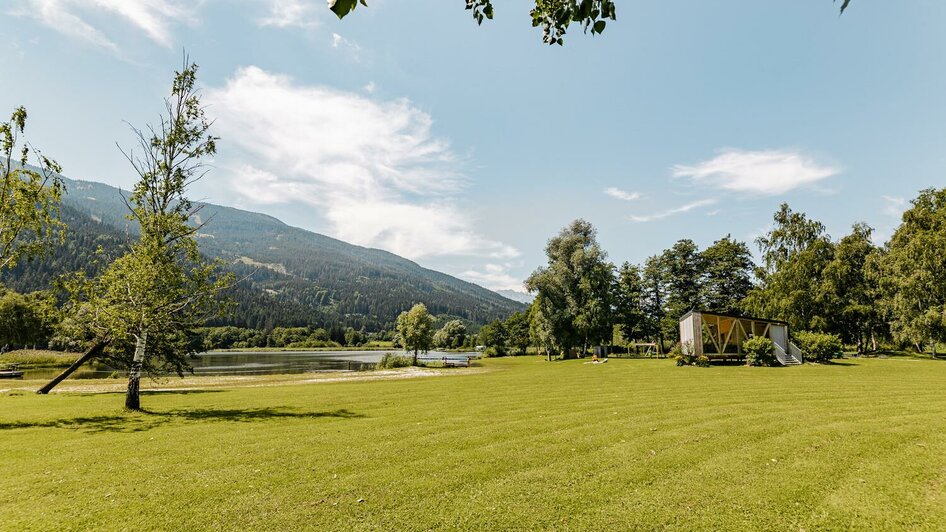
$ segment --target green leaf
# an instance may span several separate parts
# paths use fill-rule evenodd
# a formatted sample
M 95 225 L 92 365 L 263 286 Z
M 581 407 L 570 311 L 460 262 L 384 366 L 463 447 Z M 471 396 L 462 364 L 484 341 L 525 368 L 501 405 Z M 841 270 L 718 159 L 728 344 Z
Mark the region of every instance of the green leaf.
M 603 20 L 599 20 L 594 23 L 592 32 L 595 33 L 601 33 L 605 30 L 606 22 Z
M 352 11 L 353 11 L 359 2 L 358 0 L 330 0 L 329 9 L 336 14 L 339 19 L 343 18 Z M 367 7 L 366 0 L 361 0 L 360 3 Z

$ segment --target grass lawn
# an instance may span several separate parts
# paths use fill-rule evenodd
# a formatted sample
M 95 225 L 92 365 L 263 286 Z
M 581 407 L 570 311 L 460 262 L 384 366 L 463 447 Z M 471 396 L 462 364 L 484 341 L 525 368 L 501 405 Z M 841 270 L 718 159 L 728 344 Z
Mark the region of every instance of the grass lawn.
M 141 402 L 151 413 L 123 414 L 120 393 L 39 395 L 13 391 L 0 396 L 0 438 L 3 460 L 0 487 L 0 529 L 315 529 L 564 529 L 619 530 L 634 528 L 792 530 L 807 529 L 946 530 L 946 362 L 904 359 L 847 360 L 838 365 L 779 368 L 676 368 L 670 360 L 616 360 L 596 366 L 577 361 L 550 363 L 531 357 L 484 361 L 485 371 L 441 377 L 148 393 Z

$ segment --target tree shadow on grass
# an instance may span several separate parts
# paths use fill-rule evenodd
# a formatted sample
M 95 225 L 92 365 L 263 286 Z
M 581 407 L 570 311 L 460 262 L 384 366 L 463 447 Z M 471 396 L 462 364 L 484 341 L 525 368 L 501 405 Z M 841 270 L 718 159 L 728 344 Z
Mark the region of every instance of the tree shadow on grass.
M 281 419 L 309 419 L 332 418 L 343 419 L 362 418 L 366 416 L 344 409 L 329 411 L 302 412 L 281 408 L 261 408 L 227 409 L 202 408 L 198 409 L 180 409 L 165 411 L 144 411 L 113 415 L 88 416 L 46 421 L 0 422 L 0 430 L 24 428 L 61 428 L 93 433 L 106 432 L 129 433 L 146 431 L 174 421 L 195 422 L 235 422 L 239 423 L 258 422 Z
M 220 393 L 227 390 L 221 389 L 181 389 L 179 390 L 170 389 L 166 390 L 143 390 L 140 392 L 141 396 L 160 395 L 188 395 L 197 394 Z M 107 391 L 77 392 L 69 392 L 69 396 L 84 397 L 93 397 L 107 395 L 116 395 L 124 396 L 127 392 L 123 390 L 121 391 Z

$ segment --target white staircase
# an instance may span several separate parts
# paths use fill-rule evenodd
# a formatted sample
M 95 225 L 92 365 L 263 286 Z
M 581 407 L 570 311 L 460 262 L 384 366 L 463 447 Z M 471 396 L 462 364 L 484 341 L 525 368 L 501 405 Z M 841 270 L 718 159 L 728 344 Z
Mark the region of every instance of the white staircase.
M 781 364 L 786 366 L 795 365 L 801 365 L 803 361 L 803 358 L 799 349 L 789 341 L 789 352 L 786 353 L 780 346 L 776 344 L 774 345 L 776 357 Z

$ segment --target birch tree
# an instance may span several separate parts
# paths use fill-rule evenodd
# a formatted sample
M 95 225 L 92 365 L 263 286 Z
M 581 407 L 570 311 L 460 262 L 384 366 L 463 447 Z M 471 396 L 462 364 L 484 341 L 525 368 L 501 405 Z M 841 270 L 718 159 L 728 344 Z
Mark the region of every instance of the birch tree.
M 101 275 L 91 280 L 79 274 L 66 282 L 71 298 L 68 307 L 75 313 L 96 345 L 108 345 L 101 357 L 129 370 L 125 408 L 140 410 L 140 380 L 143 373 L 152 375 L 173 372 L 181 376 L 190 369 L 189 356 L 199 349 L 193 330 L 210 318 L 219 315 L 226 305 L 217 295 L 230 284 L 231 276 L 218 274 L 218 261 L 209 262 L 200 255 L 195 236 L 201 226 L 189 223 L 201 209 L 187 198 L 187 188 L 206 174 L 205 159 L 215 153 L 217 139 L 210 134 L 211 123 L 207 118 L 196 87 L 197 66 L 185 59 L 182 70 L 175 73 L 169 98 L 165 100 L 165 112 L 156 126 L 149 126 L 146 131 L 132 127 L 138 142 L 135 149 L 122 151 L 140 178 L 126 201 L 130 219 L 138 223 L 140 234 L 124 255 L 110 263 Z

